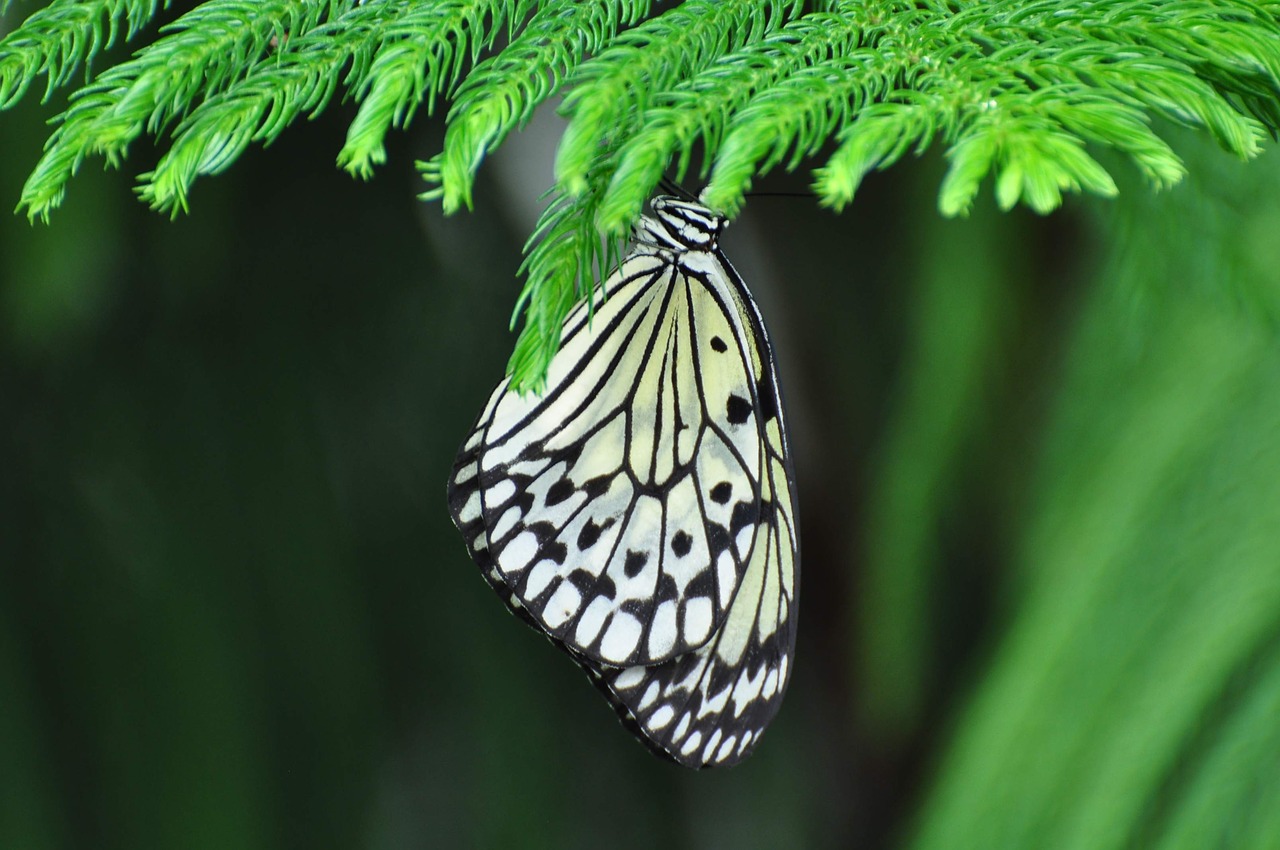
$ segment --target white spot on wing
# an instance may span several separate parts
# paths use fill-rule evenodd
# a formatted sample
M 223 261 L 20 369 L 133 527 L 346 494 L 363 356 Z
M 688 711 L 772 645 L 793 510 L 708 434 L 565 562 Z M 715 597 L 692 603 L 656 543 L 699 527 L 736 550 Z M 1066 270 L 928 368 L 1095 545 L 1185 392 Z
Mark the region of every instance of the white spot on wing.
M 675 644 L 677 629 L 676 605 L 674 601 L 669 600 L 659 604 L 655 612 L 650 627 L 648 655 L 655 658 L 664 656 L 671 651 Z
M 557 573 L 558 567 L 553 561 L 544 559 L 540 561 L 529 571 L 523 595 L 526 599 L 536 599 L 548 586 Z
M 459 512 L 458 516 L 459 520 L 462 524 L 470 523 L 479 517 L 481 512 L 481 499 L 479 490 L 471 493 L 466 502 Z
M 626 669 L 614 680 L 614 686 L 624 690 L 632 688 L 639 684 L 644 680 L 646 671 L 644 667 L 637 665 Z
M 663 564 L 663 571 L 672 578 L 680 592 L 710 566 L 711 560 L 709 547 L 706 538 L 706 530 L 701 522 L 684 520 L 684 518 L 696 518 L 700 514 L 698 491 L 692 476 L 688 476 L 672 486 L 666 497 L 667 537 L 665 547 L 667 555 Z M 680 531 L 688 536 L 689 549 L 685 555 L 679 556 L 675 553 L 674 540 Z
M 503 551 L 503 562 L 509 573 L 519 572 L 530 563 L 537 553 L 539 544 L 536 536 L 531 532 L 525 531 L 514 538 Z M 536 596 L 540 589 L 531 593 L 530 596 Z
M 624 600 L 651 598 L 657 581 L 659 565 L 657 554 L 661 549 L 662 503 L 652 496 L 642 496 L 636 500 L 622 540 L 618 543 L 616 551 L 605 572 L 614 581 L 616 595 L 615 608 Z M 625 568 L 630 552 L 646 554 L 644 565 L 635 576 L 627 576 Z
M 714 696 L 709 697 L 704 700 L 698 712 L 699 718 L 715 713 L 720 713 L 726 705 L 732 690 L 730 686 L 726 686 L 723 690 Z
M 658 681 L 652 681 L 641 700 L 638 704 L 637 708 L 642 711 L 648 708 L 648 706 L 654 702 L 662 689 Z
M 521 509 L 515 505 L 506 510 L 492 529 L 490 537 L 499 542 L 515 525 L 519 520 L 521 516 Z
M 489 489 L 485 494 L 485 501 L 487 504 L 495 507 L 502 504 L 515 494 L 516 490 L 515 484 L 509 479 L 503 479 Z
M 576 643 L 581 646 L 590 645 L 596 638 L 611 608 L 609 600 L 598 596 L 589 603 L 578 623 L 574 637 Z
M 686 712 L 681 718 L 672 734 L 673 741 L 678 740 L 684 736 L 687 731 L 692 718 L 691 714 Z
M 664 728 L 672 719 L 674 715 L 674 711 L 670 705 L 663 705 L 652 714 L 646 723 L 648 727 L 656 730 Z
M 553 629 L 558 628 L 571 618 L 577 611 L 582 601 L 580 593 L 570 581 L 564 581 L 548 601 L 543 613 L 543 619 L 547 627 Z
M 618 611 L 614 615 L 601 641 L 600 654 L 607 661 L 622 663 L 632 655 L 642 635 L 643 627 L 639 620 L 626 612 Z
M 685 641 L 693 646 L 699 646 L 706 640 L 709 635 L 712 623 L 712 609 L 711 600 L 706 597 L 694 597 L 685 601 Z
M 720 740 L 722 734 L 721 730 L 717 728 L 711 735 L 702 754 L 702 759 L 704 762 L 709 761 L 716 747 Z
M 721 608 L 725 608 L 729 605 L 737 585 L 737 573 L 735 563 L 726 549 L 721 552 L 717 559 L 716 566 L 718 596 Z
M 749 704 L 760 694 L 765 678 L 765 668 L 762 666 L 756 670 L 755 676 L 749 676 L 747 671 L 743 671 L 733 689 L 732 698 L 735 707 L 734 716 L 740 716 Z

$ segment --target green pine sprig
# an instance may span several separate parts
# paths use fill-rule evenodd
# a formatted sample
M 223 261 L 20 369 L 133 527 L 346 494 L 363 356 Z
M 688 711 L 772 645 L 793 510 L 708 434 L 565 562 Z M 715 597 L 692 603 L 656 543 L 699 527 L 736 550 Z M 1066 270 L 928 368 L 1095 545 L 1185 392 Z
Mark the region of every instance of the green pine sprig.
M 367 179 L 375 166 L 385 162 L 384 137 L 391 127 L 405 127 L 423 100 L 430 115 L 439 95 L 457 85 L 466 65 L 473 65 L 507 25 L 509 35 L 528 14 L 531 0 L 520 0 L 516 3 L 467 0 L 426 4 L 396 4 L 397 15 L 378 34 L 381 42 L 371 62 L 348 77 L 347 86 L 360 107 L 348 131 L 346 143 L 338 155 L 339 166 Z
M 157 136 L 199 102 L 219 95 L 245 80 L 274 44 L 283 43 L 315 26 L 330 8 L 322 3 L 301 4 L 290 0 L 212 0 L 193 9 L 161 33 L 161 37 L 127 61 L 104 70 L 93 82 L 77 90 L 23 189 L 19 205 L 32 217 L 46 218 L 62 202 L 66 184 L 86 157 L 97 154 L 116 166 L 126 156 L 129 143 L 145 131 Z M 211 134 L 208 147 L 219 147 L 222 138 Z M 25 25 L 10 35 L 10 39 L 24 31 Z
M 520 269 L 526 280 L 512 315 L 512 327 L 523 314 L 524 323 L 508 365 L 508 373 L 514 376 L 528 376 L 522 386 L 524 390 L 541 392 L 551 360 L 559 347 L 561 327 L 565 317 L 575 304 L 589 292 L 596 276 L 617 264 L 623 240 L 602 238 L 593 225 L 600 202 L 600 192 L 590 189 L 577 197 L 555 192 L 549 193 L 549 203 L 526 247 L 526 257 Z
M 943 214 L 964 215 L 989 177 L 1002 208 L 1021 203 L 1048 213 L 1071 191 L 1111 196 L 1117 185 L 1094 153 L 1118 150 L 1157 188 L 1180 181 L 1186 166 L 1160 134 L 1158 121 L 1204 130 L 1236 157 L 1253 157 L 1280 128 L 1280 3 L 1242 0 L 982 0 L 824 0 L 691 0 L 655 9 L 650 0 L 207 0 L 161 31 L 133 55 L 75 89 L 19 200 L 28 216 L 47 218 L 82 161 L 95 155 L 120 165 L 131 141 L 146 133 L 168 145 L 154 171 L 141 175 L 140 196 L 160 211 L 185 210 L 194 180 L 229 167 L 251 143 L 268 144 L 301 116 L 314 117 L 339 96 L 359 105 L 336 161 L 351 174 L 367 178 L 385 159 L 385 135 L 448 99 L 444 149 L 419 163 L 427 190 L 449 213 L 470 205 L 473 182 L 484 160 L 545 101 L 559 95 L 569 123 L 556 158 L 556 186 L 522 268 L 526 283 L 518 303 L 526 322 L 510 366 L 517 387 L 537 387 L 557 346 L 559 323 L 623 237 L 664 173 L 705 178 L 704 202 L 732 216 L 755 179 L 777 167 L 791 170 L 835 147 L 813 170 L 818 201 L 839 210 L 853 201 L 865 175 L 932 147 L 941 147 L 950 162 L 938 195 Z M 122 36 L 137 41 L 163 6 L 158 0 L 52 0 L 0 41 L 0 107 L 12 106 L 43 75 L 46 97 Z
M 55 90 L 67 85 L 78 68 L 91 62 L 96 54 L 114 45 L 123 31 L 125 40 L 132 40 L 154 17 L 160 5 L 159 0 L 56 0 L 33 13 L 23 24 L 0 41 L 0 109 L 11 106 L 23 97 L 32 83 L 40 76 L 46 76 L 45 99 Z M 9 11 L 10 0 L 0 3 L 0 16 Z
M 614 0 L 610 2 L 544 6 L 517 37 L 499 53 L 478 65 L 460 87 L 449 115 L 443 150 L 435 163 L 419 163 L 425 178 L 436 187 L 422 194 L 425 199 L 440 199 L 446 212 L 451 213 L 463 206 L 470 208 L 472 183 L 484 157 L 501 143 L 509 133 L 529 120 L 537 106 L 559 90 L 566 75 L 589 55 L 597 52 L 625 26 L 632 25 L 647 13 L 650 0 Z

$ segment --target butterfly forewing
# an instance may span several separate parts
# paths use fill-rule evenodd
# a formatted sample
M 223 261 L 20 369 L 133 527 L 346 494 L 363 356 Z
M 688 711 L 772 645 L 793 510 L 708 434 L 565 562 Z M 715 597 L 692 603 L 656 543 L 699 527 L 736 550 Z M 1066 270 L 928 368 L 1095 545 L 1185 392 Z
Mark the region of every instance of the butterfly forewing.
M 479 567 L 485 579 L 517 616 L 536 628 L 538 623 L 511 592 L 508 585 L 494 565 L 488 549 L 488 537 L 483 518 L 479 477 L 479 452 L 494 411 L 507 386 L 505 379 L 494 391 L 459 452 L 455 461 L 448 488 L 449 508 L 455 524 L 462 534 L 469 554 Z
M 758 510 L 762 434 L 753 412 L 750 335 L 724 308 L 734 297 L 718 279 L 691 278 L 658 254 L 630 257 L 606 286 L 611 293 L 589 322 L 570 323 L 541 396 L 501 393 L 479 450 L 480 501 L 492 559 L 507 586 L 550 635 L 587 657 L 611 665 L 658 663 L 703 645 L 722 624 L 753 544 Z M 716 387 L 708 402 L 707 385 Z
M 570 653 L 594 678 L 623 718 L 652 748 L 689 767 L 734 763 L 750 752 L 782 700 L 794 644 L 798 576 L 794 486 L 772 351 L 757 306 L 714 242 L 724 222 L 699 205 L 667 198 L 654 201 L 659 218 L 641 220 L 637 247 L 601 288 L 607 298 L 581 303 L 570 313 L 542 395 L 521 395 L 500 383 L 459 453 L 449 488 L 450 511 L 483 575 L 513 611 Z

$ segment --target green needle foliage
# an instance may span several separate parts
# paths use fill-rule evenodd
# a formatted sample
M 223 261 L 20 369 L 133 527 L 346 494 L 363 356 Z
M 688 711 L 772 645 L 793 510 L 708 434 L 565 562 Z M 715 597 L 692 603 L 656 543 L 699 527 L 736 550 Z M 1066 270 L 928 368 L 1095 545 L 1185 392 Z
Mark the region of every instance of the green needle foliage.
M 1202 153 L 1187 187 L 1155 204 L 1128 201 L 1106 221 L 1125 238 L 1116 240 L 1069 343 L 1063 376 L 1016 533 L 1016 604 L 956 730 L 909 847 L 926 848 L 1270 848 L 1280 834 L 1280 790 L 1275 759 L 1280 745 L 1280 534 L 1280 381 L 1273 325 L 1255 311 L 1230 308 L 1223 280 L 1276 302 L 1276 271 L 1263 246 L 1277 222 L 1275 162 L 1252 169 L 1217 169 Z M 882 509 L 902 525 L 919 499 Z M 947 347 L 979 361 L 989 355 L 977 345 Z M 955 365 L 934 361 L 935 380 L 957 373 Z M 915 460 L 901 453 L 896 472 L 908 475 Z M 909 515 L 913 520 L 943 511 L 934 503 Z M 1131 310 L 1135 292 L 1144 299 L 1142 321 Z
M 527 319 L 510 367 L 519 386 L 537 388 L 556 349 L 563 316 L 615 250 L 664 173 L 703 177 L 707 204 L 733 215 L 755 178 L 779 166 L 790 170 L 836 145 L 813 175 L 819 201 L 839 210 L 852 201 L 865 175 L 937 144 L 951 163 L 938 194 L 945 215 L 965 215 L 988 175 L 1002 209 L 1022 203 L 1041 213 L 1058 207 L 1065 191 L 1113 196 L 1117 185 L 1092 151 L 1109 148 L 1123 153 L 1152 185 L 1163 188 L 1183 178 L 1183 161 L 1152 128 L 1153 118 L 1208 131 L 1223 149 L 1247 159 L 1280 127 L 1280 3 L 1239 0 L 1100 0 L 875 2 L 772 0 L 691 0 L 657 9 L 647 0 L 325 0 L 208 0 L 159 30 L 128 59 L 104 69 L 74 90 L 18 202 L 30 217 L 47 218 L 85 157 L 98 156 L 117 167 L 143 132 L 169 143 L 155 170 L 140 176 L 139 196 L 161 212 L 184 210 L 195 179 L 224 170 L 252 143 L 268 144 L 298 117 L 318 114 L 338 95 L 360 104 L 336 161 L 362 178 L 385 161 L 384 135 L 449 98 L 444 150 L 420 164 L 429 197 L 451 212 L 470 204 L 472 183 L 483 160 L 546 99 L 560 94 L 569 124 L 557 155 L 554 195 L 529 247 L 519 308 Z M 31 14 L 0 42 L 0 106 L 12 106 L 43 77 L 45 95 L 72 84 L 77 71 L 118 40 L 137 40 L 163 5 L 154 0 L 54 0 Z

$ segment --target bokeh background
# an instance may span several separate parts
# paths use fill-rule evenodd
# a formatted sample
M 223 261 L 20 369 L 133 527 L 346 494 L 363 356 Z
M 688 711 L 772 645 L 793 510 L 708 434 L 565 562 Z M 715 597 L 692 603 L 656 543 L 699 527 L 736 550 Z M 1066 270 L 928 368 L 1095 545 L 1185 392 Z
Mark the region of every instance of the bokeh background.
M 1076 199 L 1050 217 L 998 212 L 988 198 L 965 220 L 942 221 L 934 205 L 944 161 L 928 156 L 872 178 L 852 209 L 839 217 L 802 198 L 753 198 L 725 245 L 764 308 L 781 357 L 800 487 L 803 577 L 797 671 L 785 706 L 754 757 L 737 769 L 693 773 L 657 760 L 628 735 L 574 664 L 509 615 L 476 573 L 444 508 L 445 481 L 457 446 L 506 363 L 520 252 L 550 175 L 555 119 L 540 120 L 485 168 L 473 213 L 448 219 L 421 201 L 411 161 L 439 149 L 440 125 L 424 117 L 390 141 L 389 165 L 369 184 L 351 180 L 332 165 L 350 112 L 336 108 L 197 187 L 190 214 L 169 222 L 135 201 L 130 180 L 156 157 L 139 145 L 120 174 L 88 161 L 49 227 L 0 215 L 0 847 L 9 848 L 970 848 L 1277 848 L 1280 835 L 1280 162 L 1274 151 L 1247 165 L 1167 126 L 1192 175 L 1175 190 L 1154 193 L 1110 159 L 1123 193 L 1111 203 Z M 0 116 L 0 197 L 13 206 L 57 107 L 28 101 Z M 800 174 L 764 180 L 763 189 L 804 191 Z

